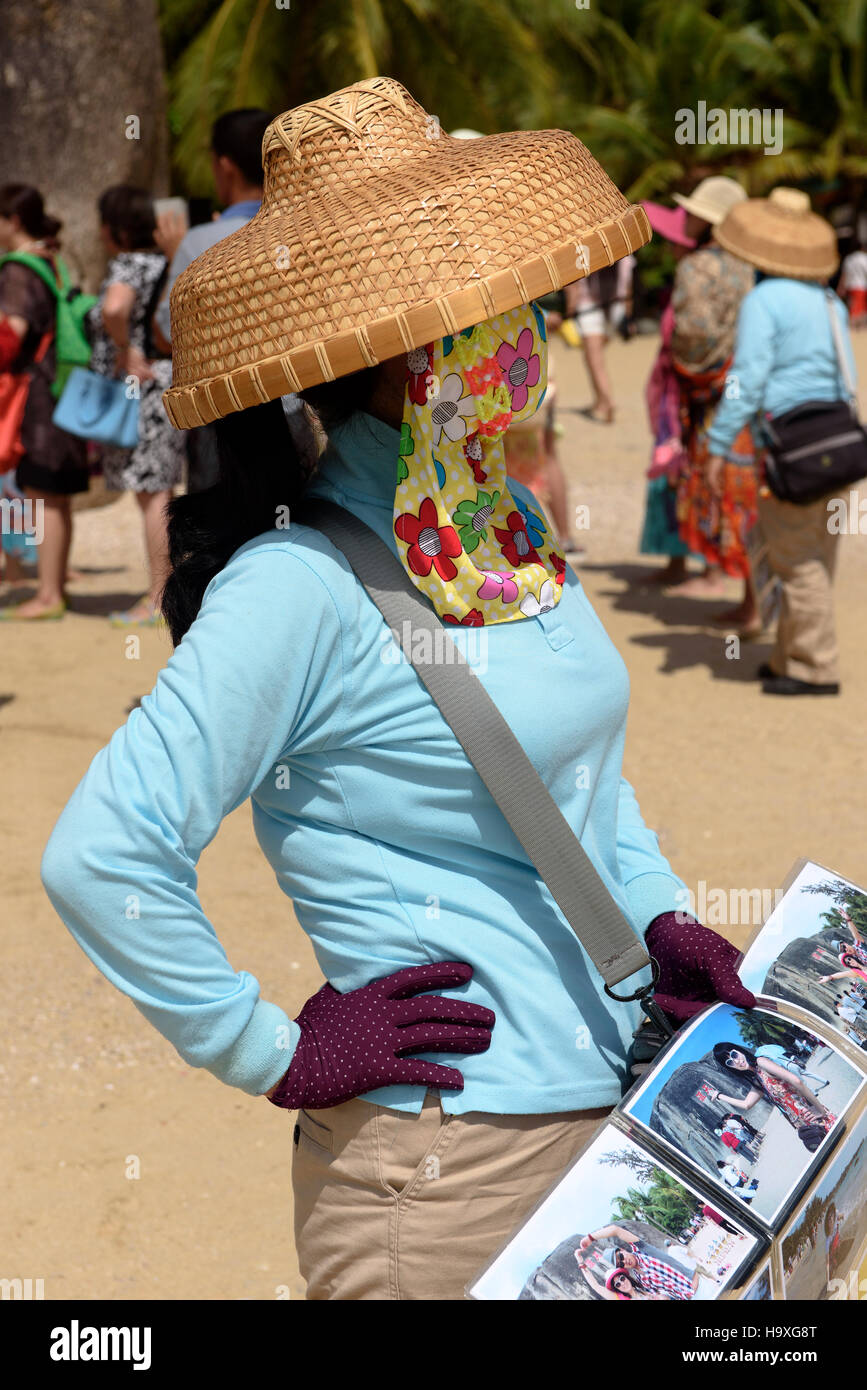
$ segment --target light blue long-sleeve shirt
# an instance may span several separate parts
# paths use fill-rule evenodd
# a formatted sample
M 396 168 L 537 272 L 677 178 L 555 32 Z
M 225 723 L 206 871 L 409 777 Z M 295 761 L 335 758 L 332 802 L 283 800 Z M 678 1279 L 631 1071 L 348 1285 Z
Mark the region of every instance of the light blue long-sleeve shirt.
M 739 432 L 762 411 L 775 416 L 809 400 L 828 401 L 847 398 L 833 340 L 825 290 L 821 285 L 782 277 L 770 277 L 761 281 L 743 298 L 738 317 L 734 358 L 727 377 L 726 388 L 707 435 L 711 452 L 739 461 L 730 452 Z M 832 303 L 837 315 L 853 382 L 856 376 L 845 305 L 835 294 Z
M 442 1092 L 450 1112 L 544 1113 L 614 1104 L 637 1009 L 605 997 L 599 977 L 490 795 L 346 561 L 320 532 L 294 523 L 245 543 L 207 588 L 199 615 L 147 695 L 96 758 L 57 823 L 43 858 L 43 879 L 54 906 L 85 951 L 189 1062 L 252 1094 L 263 1093 L 285 1073 L 299 1031 L 281 1004 L 262 1000 L 254 974 L 230 964 L 196 894 L 196 862 L 227 814 L 251 796 L 255 834 L 334 988 L 345 992 L 408 965 L 451 959 L 470 962 L 475 976 L 458 993 L 496 1011 L 492 1045 L 485 1055 L 435 1058 L 464 1072 L 463 1093 Z M 444 629 L 464 651 L 531 758 L 605 882 L 639 934 L 657 914 L 686 904 L 684 884 L 672 872 L 621 773 L 628 695 L 626 668 L 569 568 L 559 606 L 536 617 L 484 628 L 481 649 L 478 629 Z M 399 434 L 362 414 L 334 433 L 313 489 L 357 513 L 397 552 L 391 526 Z M 421 1108 L 421 1088 L 388 1086 L 366 1098 L 405 1111 Z M 251 918 L 247 958 L 255 961 L 255 921 Z M 530 493 L 513 482 L 513 492 L 534 506 Z M 296 1013 L 302 1000 L 281 1001 Z

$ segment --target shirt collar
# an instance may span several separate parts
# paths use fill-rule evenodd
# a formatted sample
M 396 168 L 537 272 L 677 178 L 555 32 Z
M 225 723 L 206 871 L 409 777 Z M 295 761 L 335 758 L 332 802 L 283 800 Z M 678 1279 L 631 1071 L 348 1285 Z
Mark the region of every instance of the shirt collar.
M 220 214 L 220 219 L 232 217 L 250 219 L 258 212 L 261 207 L 261 200 L 244 200 L 233 204 L 223 210 Z
M 319 460 L 316 477 L 349 496 L 394 505 L 397 467 L 401 435 L 398 430 L 366 412 L 358 411 L 330 431 L 328 447 Z

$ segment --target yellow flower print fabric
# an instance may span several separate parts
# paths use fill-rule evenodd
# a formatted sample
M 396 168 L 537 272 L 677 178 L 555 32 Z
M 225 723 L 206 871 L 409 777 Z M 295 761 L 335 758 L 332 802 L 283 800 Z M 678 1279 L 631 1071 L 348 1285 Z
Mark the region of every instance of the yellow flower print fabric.
M 556 606 L 561 596 L 565 562 L 556 549 L 550 526 L 538 506 L 529 507 L 512 496 L 507 485 L 502 436 L 513 421 L 528 417 L 537 409 L 545 393 L 547 346 L 544 317 L 536 305 L 528 305 L 407 353 L 407 377 L 394 509 L 394 530 L 401 559 L 414 584 L 428 597 L 445 623 L 478 626 L 535 616 Z

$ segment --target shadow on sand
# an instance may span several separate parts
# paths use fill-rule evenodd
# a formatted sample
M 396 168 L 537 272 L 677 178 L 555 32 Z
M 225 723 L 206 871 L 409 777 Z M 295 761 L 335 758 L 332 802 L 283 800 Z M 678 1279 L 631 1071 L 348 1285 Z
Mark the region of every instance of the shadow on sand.
M 731 608 L 737 600 L 737 594 L 703 598 L 690 595 L 679 595 L 676 587 L 668 589 L 648 581 L 658 567 L 634 563 L 591 564 L 580 565 L 579 574 L 607 575 L 613 585 L 600 585 L 598 591 L 616 611 L 634 613 L 653 618 L 661 628 L 661 632 L 636 635 L 629 639 L 633 644 L 664 652 L 664 659 L 659 669 L 664 675 L 704 665 L 715 678 L 742 683 L 754 683 L 758 666 L 768 658 L 773 644 L 766 637 L 756 640 L 741 639 L 738 657 L 727 655 L 727 630 L 712 625 L 714 616 Z

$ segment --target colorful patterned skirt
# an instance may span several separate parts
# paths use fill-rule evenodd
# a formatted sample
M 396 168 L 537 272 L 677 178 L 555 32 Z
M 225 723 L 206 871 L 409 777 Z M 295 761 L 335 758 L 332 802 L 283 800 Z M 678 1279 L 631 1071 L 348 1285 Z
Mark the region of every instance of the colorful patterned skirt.
M 687 556 L 691 549 L 680 537 L 677 515 L 677 491 L 665 474 L 647 481 L 644 519 L 639 546 L 640 553 L 648 555 Z
M 677 485 L 676 512 L 680 537 L 690 551 L 703 555 L 709 564 L 717 566 L 734 578 L 748 578 L 749 569 L 744 537 L 757 516 L 757 484 L 759 456 L 751 431 L 746 426 L 736 438 L 732 451 L 739 461 L 725 463 L 722 497 L 715 496 L 707 486 L 703 470 L 710 453 L 707 435 L 716 406 L 722 395 L 728 367 L 728 363 L 705 373 L 693 373 L 677 368 L 681 386 L 681 427 L 685 450 L 685 459 Z

